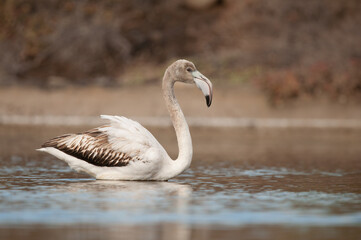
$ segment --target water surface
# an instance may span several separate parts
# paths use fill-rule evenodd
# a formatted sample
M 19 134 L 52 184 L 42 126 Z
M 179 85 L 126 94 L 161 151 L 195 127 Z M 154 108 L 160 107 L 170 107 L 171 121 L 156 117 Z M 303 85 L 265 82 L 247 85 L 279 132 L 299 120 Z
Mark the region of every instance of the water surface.
M 361 172 L 357 156 L 358 152 L 357 143 L 359 139 L 358 134 L 345 132 L 327 133 L 320 133 L 318 138 L 310 136 L 310 145 L 293 145 L 293 149 L 278 147 L 282 143 L 287 146 L 288 139 L 300 138 L 298 134 L 289 136 L 285 142 L 283 134 L 262 134 L 258 139 L 252 135 L 260 133 L 239 130 L 227 133 L 230 140 L 241 135 L 244 142 L 227 142 L 236 148 L 239 143 L 244 155 L 238 158 L 226 151 L 215 153 L 210 150 L 217 147 L 217 142 L 208 141 L 209 146 L 203 154 L 195 155 L 191 168 L 178 177 L 165 182 L 97 181 L 85 175 L 74 172 L 64 163 L 50 156 L 32 151 L 45 135 L 53 135 L 59 130 L 49 129 L 45 132 L 37 129 L 2 128 L 2 134 L 7 136 L 7 141 L 3 140 L 0 158 L 0 239 L 44 239 L 51 235 L 56 239 L 97 239 L 101 238 L 116 239 L 124 235 L 129 239 L 138 239 L 146 236 L 150 239 L 215 239 L 219 237 L 233 239 L 247 238 L 262 239 L 276 238 L 281 239 L 301 238 L 312 239 L 359 239 L 361 235 Z M 200 142 L 209 132 L 203 129 L 192 130 L 194 142 Z M 338 145 L 338 151 L 344 152 L 344 158 L 337 158 L 333 146 Z M 157 130 L 163 140 L 168 137 L 168 130 Z M 305 149 L 303 162 L 298 161 L 300 148 Z M 258 151 L 261 160 L 254 160 L 250 153 Z M 257 141 L 264 146 L 248 144 Z M 28 139 L 40 139 L 32 141 Z

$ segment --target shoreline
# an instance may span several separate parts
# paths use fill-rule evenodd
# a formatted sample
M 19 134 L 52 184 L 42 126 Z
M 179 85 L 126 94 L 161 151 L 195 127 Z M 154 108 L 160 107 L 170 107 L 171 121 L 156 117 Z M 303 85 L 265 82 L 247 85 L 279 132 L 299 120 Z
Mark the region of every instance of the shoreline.
M 0 124 L 5 125 L 13 124 L 18 125 L 97 125 L 103 123 L 99 115 L 118 115 L 133 119 L 147 126 L 171 126 L 169 116 L 162 97 L 160 86 L 153 84 L 152 85 L 115 88 L 89 87 L 72 87 L 57 89 L 47 89 L 19 87 L 8 87 L 0 88 Z M 270 105 L 263 93 L 249 86 L 214 86 L 214 100 L 211 107 L 207 108 L 203 96 L 195 86 L 176 85 L 175 93 L 190 126 L 260 128 L 361 128 L 361 104 L 355 103 L 343 104 L 335 103 L 325 99 L 306 99 L 290 102 L 282 106 L 275 107 Z
M 219 118 L 213 117 L 209 118 L 203 117 L 187 117 L 187 122 L 190 127 L 230 128 L 253 128 L 260 129 L 264 128 L 279 129 L 299 129 L 303 128 L 320 129 L 361 129 L 361 119 L 303 119 L 281 118 Z M 0 125 L 40 126 L 95 126 L 104 124 L 105 120 L 103 120 L 99 117 L 85 116 L 61 116 L 47 115 L 43 116 L 39 115 L 32 116 L 20 115 L 0 115 Z M 173 125 L 168 117 L 129 117 L 129 118 L 138 122 L 145 126 L 154 127 L 170 127 Z

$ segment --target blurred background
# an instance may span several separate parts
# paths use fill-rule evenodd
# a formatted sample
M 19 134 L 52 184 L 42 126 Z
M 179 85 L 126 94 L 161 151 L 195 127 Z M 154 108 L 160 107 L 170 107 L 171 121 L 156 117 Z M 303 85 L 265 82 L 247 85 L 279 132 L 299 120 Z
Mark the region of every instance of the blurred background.
M 48 239 L 51 233 L 53 239 L 117 239 L 121 236 L 133 239 L 169 239 L 221 239 L 278 239 L 360 239 L 361 203 L 361 0 L 355 0 L 130 0 L 0 0 L 0 190 L 0 239 Z M 161 93 L 161 81 L 166 68 L 180 57 L 193 61 L 199 70 L 213 82 L 214 97 L 211 108 L 207 108 L 202 93 L 194 86 L 176 85 L 175 92 L 189 124 L 194 148 L 193 162 L 189 170 L 168 182 L 133 182 L 97 181 L 84 174 L 74 172 L 63 162 L 35 151 L 47 139 L 69 132 L 80 132 L 103 123 L 99 118 L 100 114 L 121 115 L 137 120 L 149 129 L 174 159 L 178 154 L 178 145 Z
M 304 99 L 322 98 L 336 104 L 361 104 L 361 3 L 357 0 L 340 1 L 336 0 L 301 1 L 265 0 L 244 0 L 240 1 L 226 0 L 177 0 L 169 1 L 161 0 L 107 1 L 83 0 L 79 1 L 63 0 L 5 0 L 0 2 L 0 87 L 19 86 L 49 88 L 62 88 L 72 86 L 124 87 L 129 86 L 159 85 L 164 71 L 168 64 L 179 58 L 186 58 L 194 61 L 198 68 L 216 84 L 216 88 L 222 86 L 233 88 L 239 86 L 255 89 L 266 98 L 268 104 L 277 106 Z

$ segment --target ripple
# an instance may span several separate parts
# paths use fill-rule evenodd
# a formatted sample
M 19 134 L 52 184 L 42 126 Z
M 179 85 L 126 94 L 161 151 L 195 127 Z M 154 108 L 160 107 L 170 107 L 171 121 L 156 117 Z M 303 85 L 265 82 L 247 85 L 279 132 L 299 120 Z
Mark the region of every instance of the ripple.
M 359 179 L 358 175 L 345 172 L 301 171 L 285 168 L 250 168 L 238 163 L 225 164 L 202 162 L 177 178 L 164 182 L 143 182 L 99 181 L 76 174 L 60 161 L 46 161 L 42 159 L 26 159 L 16 156 L 7 161 L 3 159 L 4 167 L 0 169 L 0 220 L 0 224 L 37 223 L 45 224 L 94 223 L 99 224 L 120 223 L 135 223 L 182 222 L 186 223 L 239 225 L 258 224 L 305 225 L 312 226 L 335 225 L 350 226 L 361 224 L 361 195 L 358 186 L 352 188 Z

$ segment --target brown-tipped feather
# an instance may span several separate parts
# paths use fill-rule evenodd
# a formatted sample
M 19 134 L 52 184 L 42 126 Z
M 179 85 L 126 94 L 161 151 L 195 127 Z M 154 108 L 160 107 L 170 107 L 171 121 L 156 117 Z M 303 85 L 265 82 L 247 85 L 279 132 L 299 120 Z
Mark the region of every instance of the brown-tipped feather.
M 108 141 L 108 137 L 100 130 L 96 128 L 96 129 L 89 130 L 83 133 L 75 134 L 67 134 L 59 136 L 49 140 L 42 145 L 42 147 L 53 147 L 67 154 L 89 163 L 97 166 L 116 167 L 126 166 L 132 159 L 131 157 L 124 153 L 119 152 L 112 149 Z

